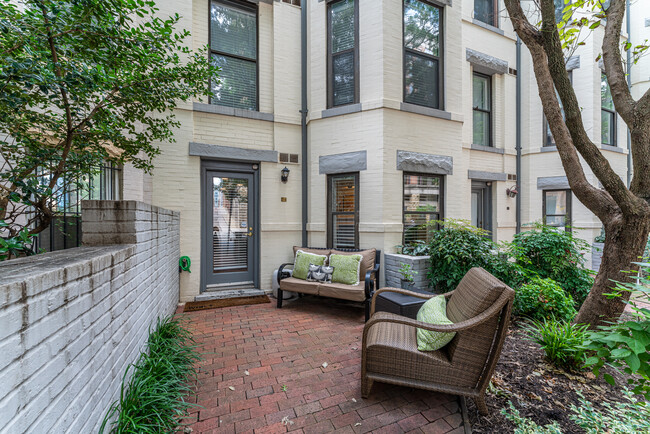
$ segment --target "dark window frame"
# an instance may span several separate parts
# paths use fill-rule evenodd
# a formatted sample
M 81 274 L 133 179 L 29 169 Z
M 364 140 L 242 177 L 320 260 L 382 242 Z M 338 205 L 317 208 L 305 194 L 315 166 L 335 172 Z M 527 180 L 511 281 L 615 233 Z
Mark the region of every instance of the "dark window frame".
M 479 19 L 475 17 L 476 3 L 477 0 L 474 0 L 474 11 L 473 9 L 474 14 L 473 18 L 479 21 L 496 28 L 499 28 L 499 23 L 500 25 L 498 12 L 499 10 L 498 6 L 499 4 L 499 0 L 488 0 L 492 2 L 492 12 L 493 22 L 489 23 Z
M 484 74 L 477 72 L 473 72 L 472 78 L 475 76 L 487 79 L 488 81 L 488 94 L 489 110 L 481 109 L 477 107 L 473 107 L 472 106 L 473 112 L 476 111 L 488 114 L 488 142 L 487 146 L 492 147 L 494 146 L 493 131 L 493 81 L 491 75 Z M 474 128 L 474 124 L 473 122 L 472 138 L 472 142 L 474 142 L 473 138 Z M 473 81 L 472 79 L 472 99 L 473 99 Z M 473 106 L 473 100 L 472 105 Z
M 444 76 L 444 60 L 445 54 L 444 33 L 445 27 L 444 14 L 445 8 L 433 2 L 425 0 L 415 0 L 429 5 L 439 9 L 439 21 L 440 25 L 439 36 L 439 55 L 435 56 L 415 50 L 410 49 L 406 47 L 404 18 L 405 12 L 405 4 L 406 0 L 402 0 L 402 52 L 403 56 L 402 85 L 402 99 L 404 103 L 412 104 L 444 111 L 445 107 Z M 436 107 L 410 102 L 406 100 L 406 62 L 407 54 L 420 57 L 429 60 L 434 60 L 438 62 L 438 103 Z
M 543 224 L 546 225 L 547 223 L 546 216 L 554 217 L 561 216 L 565 216 L 565 223 L 564 228 L 566 232 L 571 232 L 572 208 L 572 195 L 570 189 L 551 189 L 542 191 L 543 195 L 542 205 L 543 217 Z M 546 214 L 546 207 L 547 193 L 552 192 L 560 192 L 565 190 L 566 194 L 566 214 Z
M 359 180 L 360 176 L 359 172 L 350 172 L 346 173 L 327 174 L 327 244 L 328 248 L 334 248 L 334 238 L 333 223 L 335 215 L 354 215 L 355 219 L 354 226 L 354 248 L 359 249 Z M 353 212 L 345 211 L 333 211 L 332 204 L 333 182 L 336 178 L 348 177 L 350 176 L 354 176 L 355 200 L 355 209 Z
M 354 79 L 355 85 L 353 102 L 349 103 L 334 105 L 333 82 L 334 78 L 333 69 L 333 56 L 331 42 L 332 38 L 331 29 L 331 5 L 344 0 L 327 0 L 326 17 L 327 49 L 327 84 L 326 88 L 327 96 L 327 108 L 342 107 L 347 105 L 359 103 L 360 97 L 359 68 L 359 0 L 354 0 L 354 24 L 355 28 L 354 35 L 354 47 L 335 54 L 338 56 L 353 52 L 354 62 Z
M 232 0 L 209 0 L 208 3 L 208 61 L 212 63 L 212 56 L 216 55 L 234 58 L 236 59 L 255 63 L 256 75 L 256 96 L 255 107 L 252 111 L 259 111 L 260 94 L 259 59 L 259 9 L 257 4 L 244 1 Z M 256 23 L 256 48 L 255 59 L 251 59 L 243 56 L 239 56 L 211 49 L 211 38 L 212 34 L 211 29 L 212 25 L 211 12 L 212 3 L 219 3 L 228 7 L 243 10 L 250 12 L 254 12 Z M 208 103 L 224 107 L 231 107 L 212 102 L 212 97 L 208 97 Z M 212 89 L 212 76 L 208 82 L 209 89 Z
M 439 187 L 440 191 L 439 196 L 439 211 L 435 213 L 439 215 L 438 220 L 444 220 L 445 216 L 444 212 L 445 210 L 445 176 L 433 174 L 413 172 L 402 172 L 402 198 L 401 202 L 402 214 L 402 222 L 403 226 L 402 233 L 402 245 L 406 245 L 405 233 L 406 231 L 406 225 L 405 216 L 407 213 L 404 208 L 405 200 L 405 190 L 406 184 L 404 179 L 408 176 L 423 176 L 437 178 L 439 179 Z M 425 211 L 411 211 L 407 214 L 434 214 L 434 213 Z
M 604 145 L 616 147 L 618 146 L 617 139 L 617 114 L 615 110 L 610 109 L 603 106 L 603 100 L 601 94 L 601 144 Z M 610 123 L 610 127 L 611 143 L 604 143 L 602 135 L 602 129 L 603 117 L 605 114 L 610 117 L 611 121 Z M 611 86 L 610 86 L 606 75 L 601 71 L 601 84 L 603 75 L 607 81 L 607 85 L 610 90 L 611 95 Z

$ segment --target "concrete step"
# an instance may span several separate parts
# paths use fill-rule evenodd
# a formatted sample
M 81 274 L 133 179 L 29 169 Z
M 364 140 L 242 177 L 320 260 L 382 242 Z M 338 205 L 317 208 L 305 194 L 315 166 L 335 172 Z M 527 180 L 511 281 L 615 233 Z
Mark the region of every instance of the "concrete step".
M 195 301 L 201 301 L 232 298 L 247 297 L 265 295 L 266 291 L 258 289 L 252 288 L 241 288 L 239 289 L 209 290 L 195 297 Z

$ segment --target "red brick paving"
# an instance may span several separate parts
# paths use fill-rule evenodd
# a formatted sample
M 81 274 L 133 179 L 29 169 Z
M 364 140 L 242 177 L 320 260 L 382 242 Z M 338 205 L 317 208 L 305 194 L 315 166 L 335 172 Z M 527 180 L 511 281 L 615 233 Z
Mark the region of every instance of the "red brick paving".
M 463 433 L 462 419 L 456 396 L 376 383 L 369 399 L 361 399 L 360 392 L 361 336 L 363 328 L 363 309 L 333 301 L 306 297 L 293 302 L 287 302 L 281 310 L 276 309 L 274 303 L 197 311 L 184 314 L 190 319 L 195 338 L 203 353 L 195 400 L 201 407 L 192 409 L 189 420 L 194 433 L 279 433 L 286 432 L 311 434 L 332 432 L 349 433 Z

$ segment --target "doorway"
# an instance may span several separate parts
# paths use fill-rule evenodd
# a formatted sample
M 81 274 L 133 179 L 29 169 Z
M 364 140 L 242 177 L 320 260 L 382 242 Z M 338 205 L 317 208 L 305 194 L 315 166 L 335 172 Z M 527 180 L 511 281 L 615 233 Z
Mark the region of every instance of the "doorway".
M 202 207 L 203 211 L 202 222 L 202 291 L 215 291 L 229 289 L 258 288 L 259 251 L 258 186 L 258 164 L 249 164 L 202 162 Z
M 492 238 L 492 215 L 491 182 L 482 182 L 472 181 L 471 202 L 471 224 L 489 232 L 489 237 Z

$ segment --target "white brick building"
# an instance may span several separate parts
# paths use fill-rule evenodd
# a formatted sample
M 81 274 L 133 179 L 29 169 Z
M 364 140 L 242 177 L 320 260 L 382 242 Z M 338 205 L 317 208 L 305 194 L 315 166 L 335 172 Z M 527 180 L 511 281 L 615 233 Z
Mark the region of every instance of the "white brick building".
M 157 0 L 162 13 L 179 13 L 183 18 L 179 26 L 190 30 L 195 49 L 210 43 L 213 57 L 222 65 L 223 82 L 216 99 L 181 106 L 176 113 L 182 124 L 174 144 L 162 143 L 152 178 L 124 167 L 123 197 L 181 211 L 181 254 L 192 258 L 192 272 L 181 275 L 181 300 L 188 301 L 204 291 L 243 286 L 270 288 L 272 271 L 291 258 L 293 245 L 303 243 L 303 163 L 307 163 L 307 237 L 309 246 L 375 247 L 391 253 L 405 240 L 422 238 L 414 226 L 427 220 L 446 217 L 467 219 L 492 231 L 494 240 L 509 240 L 517 229 L 517 200 L 505 192 L 516 185 L 521 199 L 520 225 L 543 219 L 560 224 L 569 219 L 580 236 L 589 241 L 600 232 L 600 222 L 570 194 L 558 155 L 548 138 L 529 55 L 523 45 L 518 69 L 516 39 L 501 0 L 302 0 L 306 13 L 306 155 L 302 151 L 301 106 L 301 7 L 294 1 L 195 0 L 183 2 Z M 586 46 L 580 47 L 568 62 L 589 135 L 598 145 L 601 141 L 601 71 L 597 60 L 603 28 L 598 28 Z M 601 148 L 622 178 L 627 176 L 627 131 L 621 119 Z M 633 36 L 641 40 L 648 37 L 649 6 L 633 1 Z M 647 58 L 632 69 L 635 88 L 648 87 L 650 67 Z M 517 181 L 517 79 L 521 85 L 521 176 Z M 285 183 L 280 180 L 283 167 L 291 170 Z

